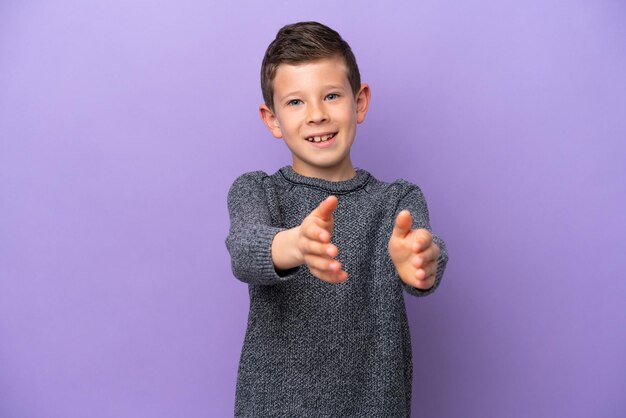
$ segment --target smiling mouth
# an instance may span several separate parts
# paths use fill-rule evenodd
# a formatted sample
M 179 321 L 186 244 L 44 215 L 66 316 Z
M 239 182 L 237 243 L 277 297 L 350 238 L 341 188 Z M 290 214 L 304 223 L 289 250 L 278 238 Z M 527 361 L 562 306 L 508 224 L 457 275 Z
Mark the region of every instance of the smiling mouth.
M 315 136 L 304 138 L 309 142 L 316 143 L 325 142 L 335 137 L 337 133 L 336 131 L 335 133 L 319 136 Z

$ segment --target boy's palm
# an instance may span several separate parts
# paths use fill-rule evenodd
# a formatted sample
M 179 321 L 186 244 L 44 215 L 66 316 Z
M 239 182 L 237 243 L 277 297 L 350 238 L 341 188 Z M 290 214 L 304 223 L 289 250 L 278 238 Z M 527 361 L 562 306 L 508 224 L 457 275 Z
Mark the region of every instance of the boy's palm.
M 341 269 L 341 263 L 334 259 L 338 254 L 338 248 L 330 242 L 334 224 L 333 217 L 333 212 L 337 209 L 338 201 L 335 196 L 329 196 L 305 218 L 299 227 L 298 249 L 304 262 L 314 276 L 324 281 L 331 283 L 337 283 L 344 282 L 347 278 L 347 273 Z
M 390 256 L 402 281 L 408 285 L 425 290 L 430 288 L 434 285 L 437 268 L 437 258 L 439 257 L 440 249 L 432 240 L 432 236 L 428 230 L 424 229 L 411 229 L 412 219 L 409 211 L 403 210 L 397 216 L 392 234 L 390 238 L 388 248 Z

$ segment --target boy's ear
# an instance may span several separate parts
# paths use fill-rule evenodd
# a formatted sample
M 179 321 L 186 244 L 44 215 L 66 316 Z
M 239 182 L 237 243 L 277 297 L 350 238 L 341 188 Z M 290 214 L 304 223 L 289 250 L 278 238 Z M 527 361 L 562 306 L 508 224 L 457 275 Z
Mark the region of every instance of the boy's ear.
M 365 119 L 368 109 L 371 98 L 371 90 L 367 84 L 363 83 L 359 91 L 356 96 L 356 100 L 357 122 L 362 123 Z
M 279 122 L 276 116 L 272 111 L 266 104 L 262 104 L 259 109 L 260 116 L 264 123 L 266 125 L 270 132 L 274 137 L 279 139 L 283 137 Z

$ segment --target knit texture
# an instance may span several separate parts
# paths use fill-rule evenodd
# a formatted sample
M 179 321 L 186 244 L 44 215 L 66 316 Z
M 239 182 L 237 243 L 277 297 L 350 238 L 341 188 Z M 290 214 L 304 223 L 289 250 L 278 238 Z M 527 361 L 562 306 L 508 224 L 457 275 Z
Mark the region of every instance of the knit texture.
M 335 182 L 301 176 L 287 165 L 271 176 L 259 171 L 245 174 L 236 179 L 229 192 L 228 202 L 231 224 L 226 244 L 231 256 L 233 274 L 240 280 L 249 284 L 250 308 L 247 329 L 240 360 L 236 392 L 235 417 L 410 417 L 412 369 L 410 337 L 402 289 L 415 296 L 431 294 L 440 283 L 448 257 L 444 242 L 434 234 L 433 239 L 441 249 L 435 286 L 425 292 L 406 285 L 399 278 L 387 250 L 396 215 L 405 208 L 411 212 L 414 228 L 430 229 L 427 207 L 421 189 L 401 179 L 391 183 L 381 182 L 364 170 L 357 170 L 356 176 L 347 181 Z M 303 266 L 279 273 L 273 268 L 270 244 L 278 231 L 295 227 L 323 200 L 330 195 L 338 196 L 338 207 L 334 214 L 332 241 L 339 249 L 338 259 L 350 276 L 346 283 L 328 284 L 316 278 Z

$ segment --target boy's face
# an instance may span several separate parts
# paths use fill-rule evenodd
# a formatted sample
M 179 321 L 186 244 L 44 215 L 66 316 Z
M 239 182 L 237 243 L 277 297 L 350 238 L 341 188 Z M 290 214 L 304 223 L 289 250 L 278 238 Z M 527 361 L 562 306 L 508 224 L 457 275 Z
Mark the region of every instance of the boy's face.
M 302 175 L 336 181 L 352 178 L 354 171 L 350 158 L 350 149 L 355 137 L 357 124 L 364 120 L 367 112 L 370 96 L 369 87 L 364 83 L 355 97 L 353 93 L 347 77 L 346 67 L 342 58 L 338 57 L 308 62 L 296 65 L 282 64 L 278 67 L 273 82 L 274 96 L 274 112 L 265 105 L 260 106 L 260 115 L 274 137 L 283 138 L 293 157 L 293 169 Z

